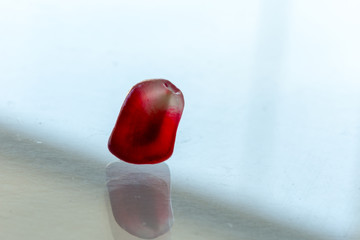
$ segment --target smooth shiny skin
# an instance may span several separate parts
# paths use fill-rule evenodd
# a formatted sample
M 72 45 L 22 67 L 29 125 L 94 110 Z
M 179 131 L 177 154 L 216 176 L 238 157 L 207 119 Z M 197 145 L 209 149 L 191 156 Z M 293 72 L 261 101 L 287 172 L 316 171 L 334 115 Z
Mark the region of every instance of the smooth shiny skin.
M 136 84 L 129 92 L 122 106 L 116 123 L 108 143 L 108 147 L 111 153 L 125 162 L 137 164 L 152 164 L 159 163 L 166 160 L 172 155 L 178 126 L 184 107 L 184 98 L 182 92 L 173 84 L 169 81 L 164 79 L 151 79 Z

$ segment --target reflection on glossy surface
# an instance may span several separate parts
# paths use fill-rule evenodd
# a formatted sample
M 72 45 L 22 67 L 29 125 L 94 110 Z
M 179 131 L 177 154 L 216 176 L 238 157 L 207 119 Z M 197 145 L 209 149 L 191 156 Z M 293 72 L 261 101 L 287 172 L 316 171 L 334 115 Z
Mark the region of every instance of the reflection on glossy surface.
M 170 172 L 168 166 L 164 163 L 153 165 L 133 165 L 120 162 L 115 162 L 108 165 L 106 169 L 107 180 L 107 184 L 112 212 L 116 223 L 122 228 L 129 233 L 140 238 L 147 239 L 153 239 L 165 234 L 170 230 L 173 222 L 173 218 L 170 195 Z

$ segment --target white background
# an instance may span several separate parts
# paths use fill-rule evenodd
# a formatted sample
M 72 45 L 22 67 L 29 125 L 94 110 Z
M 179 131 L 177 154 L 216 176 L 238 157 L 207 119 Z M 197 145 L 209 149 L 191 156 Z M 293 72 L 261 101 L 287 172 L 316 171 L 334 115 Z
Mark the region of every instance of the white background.
M 264 0 L 254 1 L 187 1 L 144 0 L 132 1 L 87 1 L 1 0 L 0 6 L 0 122 L 5 127 L 29 134 L 40 143 L 49 142 L 99 157 L 100 161 L 109 162 L 117 160 L 107 151 L 107 141 L 124 98 L 131 87 L 138 82 L 150 78 L 167 78 L 183 91 L 185 98 L 185 110 L 179 128 L 174 154 L 167 162 L 170 166 L 173 182 L 234 207 L 241 206 L 280 222 L 292 225 L 301 230 L 319 233 L 329 239 L 359 239 L 360 185 L 360 32 L 359 1 L 309 1 Z

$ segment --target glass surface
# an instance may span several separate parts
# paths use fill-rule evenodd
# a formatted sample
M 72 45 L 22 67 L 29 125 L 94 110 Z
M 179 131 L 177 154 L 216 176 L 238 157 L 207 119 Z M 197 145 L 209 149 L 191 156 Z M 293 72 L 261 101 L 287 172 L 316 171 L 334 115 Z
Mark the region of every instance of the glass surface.
M 2 0 L 0 7 L 0 239 L 137 239 L 119 225 L 112 212 L 106 177 L 106 166 L 114 162 L 121 163 L 107 151 L 107 142 L 126 94 L 137 82 L 151 78 L 165 78 L 173 82 L 184 93 L 185 107 L 178 131 L 173 155 L 166 163 L 169 169 L 170 202 L 172 207 L 173 223 L 169 231 L 158 239 L 219 239 L 270 240 L 274 239 L 343 240 L 360 239 L 360 159 L 360 63 L 359 1 L 280 0 L 268 1 L 189 1 L 132 1 L 94 0 L 88 1 Z

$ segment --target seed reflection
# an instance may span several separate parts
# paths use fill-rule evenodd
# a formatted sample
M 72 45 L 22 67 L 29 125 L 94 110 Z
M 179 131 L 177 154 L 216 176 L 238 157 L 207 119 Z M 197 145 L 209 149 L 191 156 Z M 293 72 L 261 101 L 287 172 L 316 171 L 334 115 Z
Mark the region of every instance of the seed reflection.
M 173 223 L 173 218 L 170 194 L 170 172 L 166 163 L 162 163 L 154 165 L 136 165 L 119 162 L 115 162 L 108 165 L 106 169 L 107 180 L 107 184 L 112 212 L 116 223 L 123 229 L 129 233 L 139 238 L 146 239 L 153 239 L 165 234 L 169 231 Z

